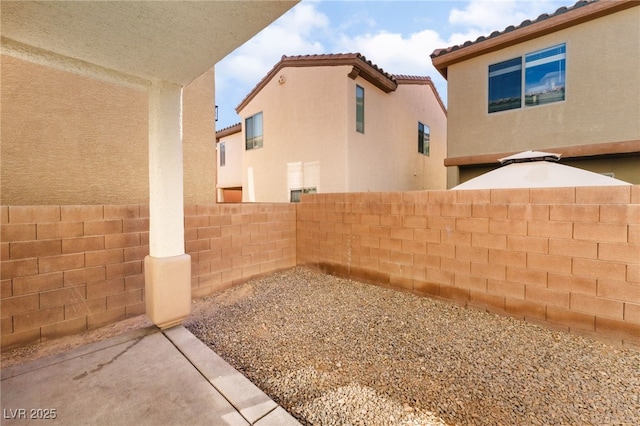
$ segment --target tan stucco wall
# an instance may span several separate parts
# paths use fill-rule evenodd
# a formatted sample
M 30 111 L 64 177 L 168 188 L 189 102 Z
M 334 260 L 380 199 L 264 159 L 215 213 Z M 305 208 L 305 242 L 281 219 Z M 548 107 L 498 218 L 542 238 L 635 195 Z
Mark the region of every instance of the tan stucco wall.
M 523 150 L 634 140 L 640 139 L 640 80 L 637 75 L 640 65 L 640 9 L 636 7 L 575 26 L 453 65 L 448 68 L 448 115 L 449 157 L 463 156 Z M 488 66 L 493 64 L 561 43 L 566 43 L 566 101 L 489 114 L 487 110 Z
M 186 204 L 206 203 L 215 202 L 216 186 L 216 164 L 215 137 L 214 72 L 213 67 L 184 88 L 183 93 L 183 150 L 184 172 L 184 199 Z
M 1 201 L 3 205 L 148 203 L 148 106 L 147 93 L 2 55 L 1 96 L 2 105 L 1 118 L 2 143 L 1 152 Z M 191 203 L 213 201 L 215 196 L 215 150 L 213 120 L 213 71 L 209 71 L 184 90 L 184 118 L 185 199 Z
M 345 135 L 346 121 L 346 95 L 349 66 L 339 66 L 327 68 L 314 67 L 308 68 L 285 68 L 261 90 L 240 114 L 243 119 L 243 136 L 244 134 L 244 119 L 263 110 L 264 144 L 262 148 L 244 152 L 243 169 L 243 201 L 249 201 L 247 174 L 248 167 L 253 167 L 256 201 L 288 202 L 289 198 L 287 191 L 287 162 L 319 162 L 321 188 L 317 188 L 321 192 L 343 192 L 347 190 L 345 177 L 346 169 Z M 280 76 L 284 77 L 284 84 L 278 82 Z
M 243 133 L 239 132 L 221 138 L 217 148 L 216 156 L 217 174 L 217 188 L 242 187 L 242 161 L 244 146 Z M 225 166 L 220 167 L 220 144 L 225 143 Z
M 447 117 L 437 100 L 430 85 L 399 84 L 396 91 L 386 94 L 359 77 L 354 81 L 349 80 L 349 120 L 348 137 L 349 162 L 348 166 L 349 178 L 348 190 L 352 192 L 363 191 L 397 191 L 435 189 L 444 189 L 446 184 L 446 172 L 443 162 L 446 155 L 446 133 Z M 365 88 L 365 134 L 352 131 L 355 127 L 355 84 Z M 418 153 L 418 121 L 431 128 L 430 155 L 426 156 Z
M 243 201 L 250 201 L 248 170 L 251 166 L 254 176 L 255 202 L 289 202 L 287 182 L 287 162 L 319 162 L 320 175 L 318 192 L 388 191 L 445 188 L 446 171 L 443 165 L 446 149 L 446 115 L 438 103 L 430 87 L 426 85 L 400 85 L 396 91 L 386 94 L 362 78 L 349 79 L 350 66 L 327 67 L 290 67 L 282 69 L 239 113 L 243 119 L 263 111 L 264 147 L 243 152 Z M 355 84 L 365 87 L 365 134 L 355 132 Z M 418 120 L 431 127 L 431 156 L 427 157 L 417 152 Z

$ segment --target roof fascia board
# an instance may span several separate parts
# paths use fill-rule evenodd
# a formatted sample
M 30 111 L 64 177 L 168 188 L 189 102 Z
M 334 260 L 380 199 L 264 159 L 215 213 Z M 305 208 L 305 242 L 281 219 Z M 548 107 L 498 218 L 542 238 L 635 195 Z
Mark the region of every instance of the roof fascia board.
M 216 142 L 218 142 L 221 138 L 235 134 L 241 132 L 242 128 L 241 122 L 233 125 L 220 130 L 216 132 Z
M 337 57 L 315 58 L 283 57 L 266 75 L 235 109 L 238 115 L 247 105 L 271 80 L 281 69 L 289 67 L 310 67 L 333 66 L 354 66 L 348 76 L 353 79 L 360 76 L 385 92 L 388 93 L 396 89 L 397 84 L 394 80 L 390 79 L 356 55 L 346 55 L 342 56 L 336 55 Z
M 598 1 L 531 24 L 499 35 L 444 54 L 432 57 L 432 62 L 435 68 L 447 79 L 447 68 L 451 65 L 479 56 L 555 32 L 614 13 L 634 7 L 640 6 L 640 2 L 636 0 L 621 0 L 617 1 Z
M 557 152 L 562 154 L 562 159 L 570 159 L 586 157 L 594 157 L 608 155 L 640 154 L 640 140 L 628 140 L 630 141 L 608 142 L 595 144 L 561 147 L 553 147 L 540 149 L 535 151 L 542 151 Z M 521 151 L 510 151 L 501 153 L 478 155 L 455 157 L 446 158 L 444 161 L 444 166 L 456 166 L 461 167 L 468 166 L 497 165 L 499 159 L 516 154 Z
M 396 90 L 397 86 L 397 83 L 383 75 L 368 64 L 360 60 L 353 66 L 352 72 L 347 75 L 354 80 L 358 77 L 361 77 L 381 90 L 385 93 L 389 93 Z

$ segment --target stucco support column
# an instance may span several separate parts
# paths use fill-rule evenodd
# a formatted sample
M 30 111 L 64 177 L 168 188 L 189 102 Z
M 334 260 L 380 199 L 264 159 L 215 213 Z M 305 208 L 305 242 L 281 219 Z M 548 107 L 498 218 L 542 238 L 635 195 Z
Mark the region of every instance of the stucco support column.
M 182 144 L 182 89 L 179 85 L 163 82 L 153 82 L 149 94 L 149 192 L 150 232 L 149 237 L 150 255 L 145 258 L 145 295 L 147 316 L 159 327 L 164 329 L 181 323 L 190 312 L 191 296 L 191 263 L 190 256 L 185 254 L 184 245 L 183 151 Z

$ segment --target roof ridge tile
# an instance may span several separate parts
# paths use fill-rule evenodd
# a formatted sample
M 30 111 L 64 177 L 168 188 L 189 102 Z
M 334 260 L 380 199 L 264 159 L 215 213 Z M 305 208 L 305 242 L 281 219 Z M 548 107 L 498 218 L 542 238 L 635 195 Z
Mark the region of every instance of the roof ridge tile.
M 444 48 L 435 49 L 431 54 L 431 58 L 435 58 L 442 55 L 470 46 L 501 35 L 545 20 L 588 5 L 598 2 L 600 0 L 578 0 L 574 5 L 569 7 L 565 6 L 560 6 L 553 14 L 544 13 L 540 15 L 534 20 L 527 19 L 523 21 L 518 25 L 510 25 L 501 31 L 497 30 L 491 32 L 489 36 L 480 36 L 474 41 L 466 41 L 460 44 Z

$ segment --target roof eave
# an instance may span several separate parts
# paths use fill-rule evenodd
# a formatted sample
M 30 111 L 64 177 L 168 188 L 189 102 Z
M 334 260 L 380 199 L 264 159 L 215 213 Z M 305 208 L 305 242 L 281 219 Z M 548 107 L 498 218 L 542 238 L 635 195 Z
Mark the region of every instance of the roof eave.
M 450 65 L 511 46 L 573 26 L 633 7 L 640 6 L 640 2 L 636 0 L 621 0 L 617 1 L 598 1 L 531 24 L 527 26 L 521 27 L 464 47 L 459 48 L 450 52 L 437 54 L 435 50 L 431 55 L 433 65 L 443 77 L 447 80 L 447 69 Z
M 235 124 L 230 126 L 222 129 L 216 132 L 215 137 L 216 135 L 216 142 L 217 142 L 222 138 L 234 134 L 238 133 L 242 131 L 242 127 L 241 123 L 237 123 Z
M 396 81 L 381 70 L 373 66 L 370 62 L 363 59 L 362 55 L 356 54 L 344 54 L 331 57 L 291 57 L 283 56 L 280 60 L 241 102 L 236 108 L 238 115 L 247 105 L 271 80 L 276 75 L 284 68 L 291 67 L 308 67 L 331 66 L 352 66 L 352 70 L 349 72 L 348 76 L 353 79 L 359 76 L 387 93 L 395 90 L 397 86 Z

